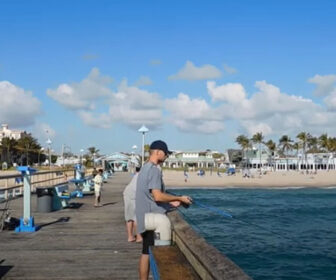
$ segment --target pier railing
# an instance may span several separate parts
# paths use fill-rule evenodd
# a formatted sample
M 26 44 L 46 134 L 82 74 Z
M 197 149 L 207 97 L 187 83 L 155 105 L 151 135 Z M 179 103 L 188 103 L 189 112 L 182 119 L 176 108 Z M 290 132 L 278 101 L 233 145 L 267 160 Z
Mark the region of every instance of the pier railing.
M 205 241 L 205 239 L 198 235 L 186 221 L 182 219 L 180 215 L 177 211 L 169 212 L 169 217 L 173 226 L 173 241 L 184 255 L 201 279 L 228 280 L 252 280 L 243 270 L 224 255 L 220 253 L 217 249 Z
M 44 171 L 36 172 L 31 175 L 31 192 L 35 192 L 37 187 L 46 187 L 64 183 L 73 178 L 74 178 L 74 169 L 56 169 L 58 170 Z M 13 174 L 11 175 L 6 175 L 0 176 L 0 202 L 4 200 L 12 199 L 23 194 L 23 183 L 21 174 Z M 91 170 L 86 170 L 86 174 L 90 174 Z

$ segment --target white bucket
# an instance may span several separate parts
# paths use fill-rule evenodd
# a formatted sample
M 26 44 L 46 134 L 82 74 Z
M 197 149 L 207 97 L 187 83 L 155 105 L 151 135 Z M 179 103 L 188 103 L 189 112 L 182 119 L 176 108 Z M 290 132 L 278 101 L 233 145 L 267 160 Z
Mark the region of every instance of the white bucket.
M 152 213 L 146 213 L 145 216 L 145 229 L 148 230 L 152 230 L 155 232 L 155 236 L 154 245 L 157 246 L 161 246 L 170 245 L 171 243 L 171 224 L 169 219 L 166 214 Z

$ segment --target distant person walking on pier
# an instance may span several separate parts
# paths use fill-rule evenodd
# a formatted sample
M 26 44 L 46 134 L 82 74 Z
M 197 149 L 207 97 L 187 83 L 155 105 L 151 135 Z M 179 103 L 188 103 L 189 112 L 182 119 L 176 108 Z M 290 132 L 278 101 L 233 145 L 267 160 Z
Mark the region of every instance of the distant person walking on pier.
M 94 177 L 93 182 L 94 182 L 95 200 L 94 206 L 96 207 L 100 207 L 101 205 L 101 193 L 103 182 L 103 169 L 99 169 L 98 172 L 98 174 Z
M 150 155 L 149 160 L 143 166 L 138 176 L 136 192 L 136 208 L 137 230 L 142 235 L 143 241 L 142 256 L 141 254 L 139 265 L 139 272 L 140 280 L 147 280 L 149 273 L 149 246 L 154 245 L 154 231 L 145 229 L 145 216 L 149 214 L 160 214 L 166 217 L 165 215 L 168 210 L 173 207 L 177 207 L 181 205 L 181 203 L 188 205 L 192 202 L 190 197 L 186 196 L 176 196 L 165 193 L 164 185 L 162 179 L 162 171 L 157 167 L 164 162 L 167 157 L 171 152 L 169 151 L 166 143 L 160 140 L 152 142 L 149 153 Z
M 140 167 L 136 167 L 135 170 L 136 172 L 133 177 L 131 181 L 126 187 L 123 193 L 124 205 L 124 212 L 128 237 L 128 242 L 141 242 L 142 240 L 141 234 L 136 234 L 136 238 L 134 237 L 136 232 L 136 225 L 135 208 L 135 204 L 136 188 L 137 184 L 138 172 L 140 171 Z

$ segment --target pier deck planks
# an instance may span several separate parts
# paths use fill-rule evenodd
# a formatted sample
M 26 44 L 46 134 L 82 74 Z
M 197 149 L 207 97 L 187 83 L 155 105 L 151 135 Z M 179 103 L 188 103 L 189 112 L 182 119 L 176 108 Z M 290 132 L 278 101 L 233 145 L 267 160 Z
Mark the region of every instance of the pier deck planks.
M 131 178 L 130 173 L 118 173 L 104 184 L 102 196 L 103 207 L 93 208 L 93 195 L 75 199 L 71 201 L 78 203 L 79 208 L 70 208 L 48 213 L 36 213 L 36 196 L 32 195 L 32 214 L 35 219 L 35 224 L 42 225 L 41 229 L 34 233 L 15 233 L 11 231 L 0 232 L 0 279 L 138 279 L 138 262 L 141 251 L 141 244 L 127 242 L 126 230 L 124 220 L 122 191 Z M 18 218 L 22 216 L 22 198 L 12 200 L 9 207 L 12 211 L 12 216 Z

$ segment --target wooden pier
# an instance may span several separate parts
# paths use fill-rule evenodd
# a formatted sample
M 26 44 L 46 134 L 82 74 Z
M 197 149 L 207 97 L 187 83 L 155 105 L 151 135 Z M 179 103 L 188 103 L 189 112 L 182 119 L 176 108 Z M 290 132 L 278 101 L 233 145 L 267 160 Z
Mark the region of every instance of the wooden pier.
M 141 251 L 141 244 L 127 242 L 127 238 L 124 219 L 122 190 L 131 179 L 130 173 L 120 173 L 108 179 L 103 188 L 102 199 L 103 207 L 93 208 L 94 197 L 90 195 L 72 200 L 74 208 L 70 208 L 48 213 L 36 213 L 36 195 L 32 195 L 32 210 L 36 225 L 40 225 L 41 229 L 34 233 L 16 233 L 12 231 L 6 231 L 0 232 L 0 279 L 7 279 L 131 279 L 138 279 L 138 262 Z M 23 198 L 19 198 L 10 201 L 11 216 L 18 218 L 22 216 Z M 0 204 L 1 208 L 5 204 Z
M 102 195 L 102 207 L 94 208 L 94 195 L 89 195 L 71 200 L 71 207 L 50 213 L 37 213 L 37 196 L 32 194 L 32 215 L 35 219 L 35 224 L 41 227 L 36 233 L 16 233 L 12 231 L 0 231 L 0 279 L 7 279 L 129 279 L 127 280 L 138 279 L 138 262 L 141 252 L 142 244 L 127 242 L 127 238 L 124 217 L 123 197 L 122 192 L 131 179 L 130 173 L 117 173 L 104 184 Z M 246 280 L 251 279 L 242 270 L 196 233 L 180 216 L 177 212 L 169 213 L 173 228 L 173 240 L 176 246 L 158 247 L 153 248 L 153 254 L 156 259 L 157 269 L 161 280 L 211 279 L 220 280 Z M 22 218 L 23 198 L 17 198 L 10 201 L 11 217 Z M 3 209 L 4 203 L 0 204 Z M 149 279 L 153 279 L 152 274 Z

